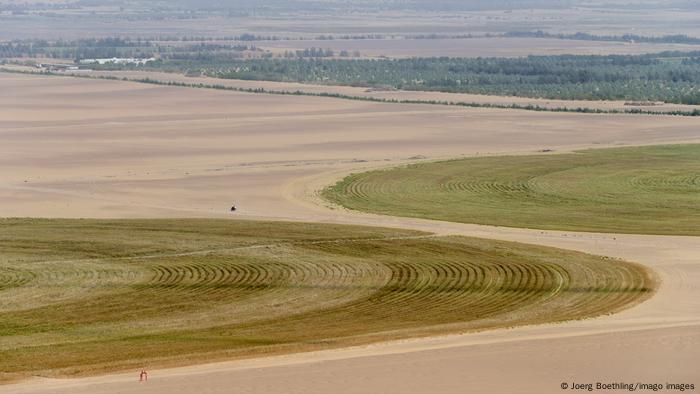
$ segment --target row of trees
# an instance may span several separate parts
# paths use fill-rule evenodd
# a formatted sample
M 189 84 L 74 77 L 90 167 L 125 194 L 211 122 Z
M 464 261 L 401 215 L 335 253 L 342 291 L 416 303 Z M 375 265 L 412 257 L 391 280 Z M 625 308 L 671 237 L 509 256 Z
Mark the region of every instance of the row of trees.
M 214 64 L 236 59 L 241 59 L 255 57 L 273 57 L 272 53 L 266 52 L 258 48 L 252 43 L 233 41 L 229 42 L 221 41 L 186 42 L 180 45 L 175 45 L 139 39 L 117 38 L 104 38 L 102 39 L 83 39 L 71 41 L 21 40 L 6 42 L 0 42 L 0 58 L 42 57 L 80 60 L 90 58 L 128 57 L 132 58 L 157 57 L 166 60 L 181 60 L 205 62 Z M 276 57 L 295 58 L 326 58 L 338 55 L 342 57 L 360 57 L 360 52 L 341 51 L 337 53 L 331 49 L 317 48 L 308 48 L 302 50 L 288 51 Z
M 0 58 L 42 57 L 80 60 L 84 59 L 122 57 L 135 58 L 147 58 L 157 56 L 165 59 L 184 60 L 214 61 L 221 59 L 242 58 L 241 52 L 259 52 L 260 50 L 253 45 L 245 43 L 208 43 L 204 42 L 173 46 L 140 39 L 105 38 L 103 39 L 85 39 L 70 41 L 60 40 L 50 42 L 46 40 L 36 40 L 0 42 Z

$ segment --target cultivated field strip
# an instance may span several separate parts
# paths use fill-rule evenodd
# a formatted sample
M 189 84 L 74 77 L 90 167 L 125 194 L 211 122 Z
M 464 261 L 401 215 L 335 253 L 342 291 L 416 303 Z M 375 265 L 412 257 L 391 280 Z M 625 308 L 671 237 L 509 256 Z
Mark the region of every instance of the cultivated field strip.
M 460 237 L 440 237 L 413 232 L 384 229 L 366 229 L 375 233 L 362 237 L 362 228 L 313 224 L 279 223 L 275 234 L 261 222 L 259 232 L 251 222 L 215 221 L 181 222 L 182 232 L 171 222 L 155 221 L 144 227 L 125 221 L 100 227 L 101 221 L 61 221 L 71 231 L 57 232 L 57 221 L 28 221 L 3 228 L 0 238 L 12 255 L 2 256 L 0 267 L 0 370 L 4 381 L 24 376 L 80 374 L 131 367 L 295 351 L 421 335 L 594 317 L 634 305 L 649 296 L 657 285 L 653 276 L 639 265 L 549 248 Z M 28 229 L 62 243 L 64 252 L 76 241 L 75 258 L 37 260 L 37 251 L 28 251 L 28 258 L 18 257 L 13 239 L 25 246 L 23 236 Z M 128 256 L 119 247 L 162 237 L 159 228 L 178 240 L 180 251 L 153 254 L 146 247 L 141 255 Z M 108 257 L 98 249 L 87 251 L 79 229 L 84 226 L 85 235 L 101 242 L 93 242 L 116 256 Z M 212 240 L 201 236 L 210 232 L 213 238 L 222 237 L 219 248 L 211 248 Z M 244 225 L 248 239 L 234 247 Z M 295 234 L 294 239 L 279 239 L 281 233 Z M 326 239 L 317 239 L 325 231 Z
M 351 175 L 323 192 L 323 197 L 351 209 L 397 216 L 407 216 L 459 222 L 547 229 L 626 233 L 700 235 L 700 144 L 678 145 L 591 150 L 567 154 L 475 158 L 418 164 Z

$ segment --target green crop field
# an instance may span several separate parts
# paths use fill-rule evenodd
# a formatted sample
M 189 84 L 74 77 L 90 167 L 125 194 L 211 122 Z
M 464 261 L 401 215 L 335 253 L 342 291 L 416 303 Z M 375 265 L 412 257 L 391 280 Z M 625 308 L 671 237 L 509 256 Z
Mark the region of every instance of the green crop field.
M 700 144 L 689 144 L 589 150 L 566 154 L 550 154 L 472 158 L 412 165 L 351 175 L 323 192 L 325 198 L 351 209 L 391 215 L 435 219 L 458 222 L 529 228 L 581 231 L 654 234 L 700 235 Z
M 0 382 L 32 376 L 72 376 L 129 368 L 154 367 L 333 347 L 430 334 L 584 318 L 614 312 L 649 297 L 657 285 L 654 276 L 640 265 L 557 249 L 463 237 L 438 237 L 411 231 L 335 225 L 221 220 L 83 220 L 1 219 L 0 228 Z

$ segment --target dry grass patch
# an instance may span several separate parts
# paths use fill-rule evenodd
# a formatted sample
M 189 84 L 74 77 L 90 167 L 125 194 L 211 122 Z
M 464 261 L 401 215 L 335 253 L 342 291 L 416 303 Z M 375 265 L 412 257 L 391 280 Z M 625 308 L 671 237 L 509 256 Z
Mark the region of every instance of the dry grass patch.
M 0 380 L 8 381 L 34 375 L 57 376 L 92 374 L 111 370 L 184 364 L 222 359 L 317 349 L 424 335 L 585 318 L 618 311 L 647 298 L 657 285 L 652 275 L 639 265 L 545 247 L 461 237 L 435 237 L 412 231 L 337 225 L 214 220 L 38 220 L 10 219 L 0 221 Z

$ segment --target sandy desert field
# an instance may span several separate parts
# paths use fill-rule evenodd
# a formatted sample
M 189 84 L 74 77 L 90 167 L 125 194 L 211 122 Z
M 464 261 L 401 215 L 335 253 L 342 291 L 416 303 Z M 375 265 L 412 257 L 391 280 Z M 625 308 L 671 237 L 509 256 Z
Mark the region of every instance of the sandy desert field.
M 700 352 L 700 247 L 697 237 L 590 233 L 520 229 L 394 217 L 349 211 L 333 207 L 319 198 L 318 191 L 351 173 L 435 159 L 513 154 L 537 154 L 541 151 L 568 152 L 576 149 L 690 142 L 700 142 L 700 124 L 692 117 L 575 114 L 364 102 L 317 97 L 285 96 L 160 86 L 128 82 L 0 73 L 0 160 L 1 166 L 0 217 L 126 218 L 183 217 L 258 219 L 368 225 L 424 231 L 441 235 L 463 235 L 555 247 L 638 262 L 654 270 L 661 286 L 650 300 L 619 313 L 583 320 L 420 339 L 411 339 L 330 350 L 150 371 L 150 381 L 141 385 L 135 372 L 61 380 L 38 378 L 0 388 L 1 393 L 164 393 L 209 392 L 279 393 L 442 392 L 512 392 L 535 393 L 561 392 L 562 382 L 695 383 Z M 234 202 L 239 209 L 233 215 L 228 209 Z

